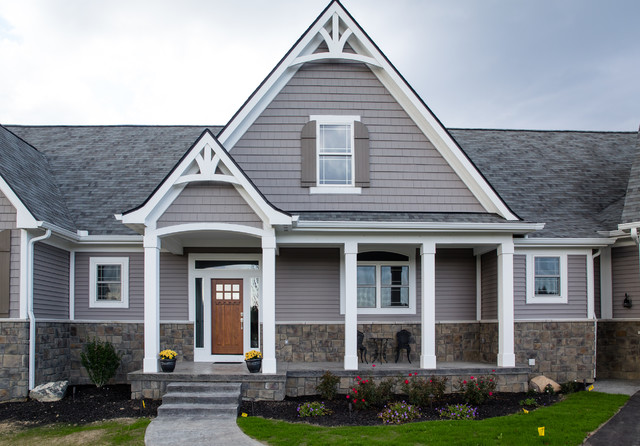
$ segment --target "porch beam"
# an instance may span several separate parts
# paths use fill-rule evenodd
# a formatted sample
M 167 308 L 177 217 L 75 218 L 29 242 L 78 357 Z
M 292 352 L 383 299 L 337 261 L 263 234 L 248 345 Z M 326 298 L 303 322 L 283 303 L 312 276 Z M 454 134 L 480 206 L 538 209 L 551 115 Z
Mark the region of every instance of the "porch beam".
M 277 372 L 276 349 L 275 310 L 275 265 L 276 241 L 275 236 L 262 237 L 262 291 L 263 337 L 263 355 L 262 374 L 273 374 Z
M 436 369 L 436 363 L 435 319 L 435 259 L 436 247 L 434 242 L 427 242 L 421 244 L 421 284 L 422 298 L 421 321 L 421 347 L 420 368 L 425 369 Z
M 497 361 L 498 367 L 515 367 L 514 339 L 515 335 L 514 322 L 514 299 L 513 268 L 514 245 L 512 240 L 503 242 L 499 245 L 497 250 L 498 260 L 498 312 L 499 346 Z
M 344 370 L 358 370 L 357 343 L 357 264 L 358 244 L 355 242 L 347 242 L 344 244 L 345 270 L 345 345 Z
M 158 373 L 158 354 L 160 351 L 160 331 L 159 316 L 160 312 L 159 303 L 159 284 L 160 256 L 161 240 L 154 234 L 145 234 L 144 239 L 144 332 L 144 348 L 143 373 Z

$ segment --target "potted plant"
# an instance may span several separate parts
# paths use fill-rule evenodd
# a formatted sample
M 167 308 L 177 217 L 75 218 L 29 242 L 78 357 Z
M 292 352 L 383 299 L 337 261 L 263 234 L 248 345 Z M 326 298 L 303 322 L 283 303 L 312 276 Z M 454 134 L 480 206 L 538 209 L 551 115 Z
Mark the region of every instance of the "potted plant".
M 262 352 L 255 350 L 251 350 L 245 354 L 245 360 L 248 370 L 252 373 L 256 373 L 260 371 L 262 362 Z
M 166 349 L 159 353 L 160 360 L 160 364 L 163 372 L 167 372 L 170 373 L 174 371 L 176 363 L 177 358 L 177 354 L 174 350 Z

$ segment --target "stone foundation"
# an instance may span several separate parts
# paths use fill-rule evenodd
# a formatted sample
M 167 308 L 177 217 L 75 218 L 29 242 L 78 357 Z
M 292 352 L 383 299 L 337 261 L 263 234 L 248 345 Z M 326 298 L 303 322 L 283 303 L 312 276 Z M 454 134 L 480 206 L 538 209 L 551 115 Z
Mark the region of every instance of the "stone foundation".
M 35 382 L 37 386 L 48 382 L 66 380 L 70 379 L 70 364 L 69 323 L 49 322 L 36 322 L 36 334 L 37 338 L 36 347 L 36 367 Z
M 559 383 L 576 380 L 581 381 L 593 381 L 594 377 L 595 355 L 594 347 L 595 335 L 593 322 L 515 322 L 515 351 L 517 364 L 528 364 L 529 359 L 535 359 L 535 366 L 532 366 L 532 376 L 543 374 Z
M 0 322 L 0 401 L 8 401 L 26 398 L 28 394 L 28 365 L 29 343 L 29 324 L 26 322 Z
M 615 379 L 640 380 L 640 321 L 598 321 L 598 328 L 597 357 L 597 379 Z

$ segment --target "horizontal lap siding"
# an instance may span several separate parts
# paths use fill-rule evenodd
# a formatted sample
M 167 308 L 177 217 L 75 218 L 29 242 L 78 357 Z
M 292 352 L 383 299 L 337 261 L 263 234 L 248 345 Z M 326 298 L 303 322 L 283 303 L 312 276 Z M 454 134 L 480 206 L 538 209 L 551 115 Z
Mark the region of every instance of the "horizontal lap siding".
M 436 251 L 436 321 L 463 321 L 476 320 L 476 262 L 472 249 L 444 249 Z
M 77 252 L 75 259 L 76 266 L 75 271 L 75 318 L 81 320 L 143 320 L 144 310 L 144 258 L 142 252 L 124 253 L 97 253 Z M 129 308 L 89 308 L 89 269 L 91 257 L 129 257 Z
M 188 257 L 174 255 L 167 253 L 161 253 L 160 260 L 160 315 L 161 321 L 185 321 L 189 319 L 188 308 Z
M 640 318 L 640 282 L 639 255 L 637 246 L 626 246 L 612 249 L 613 312 L 613 318 Z M 628 293 L 633 303 L 632 308 L 624 308 L 623 304 L 625 293 Z
M 481 318 L 484 320 L 493 320 L 497 319 L 497 252 L 494 250 L 481 256 Z M 515 258 L 523 256 L 514 256 L 514 279 L 516 275 L 518 259 Z M 517 284 L 517 280 L 514 280 L 514 286 Z
M 233 148 L 232 153 L 235 159 L 258 187 L 275 206 L 291 211 L 318 210 L 390 211 L 483 212 L 483 208 L 407 114 L 366 66 L 361 64 L 326 64 L 305 64 L 274 99 Z M 310 195 L 308 188 L 301 187 L 300 131 L 311 115 L 359 115 L 369 131 L 370 143 L 370 188 L 363 188 L 360 195 Z
M 263 223 L 260 219 L 232 185 L 191 184 L 187 186 L 168 208 L 158 221 L 158 227 L 165 227 L 180 224 L 209 222 L 238 224 L 261 228 Z
M 568 302 L 565 304 L 526 304 L 526 292 L 519 292 L 515 294 L 515 319 L 564 319 L 583 318 L 587 317 L 587 287 L 586 256 L 582 255 L 568 255 L 568 275 L 566 280 L 568 280 Z M 523 283 L 527 284 L 524 279 L 527 275 L 523 275 Z M 515 256 L 524 258 L 525 256 Z
M 39 318 L 54 319 L 69 319 L 69 265 L 70 257 L 69 252 L 40 242 L 34 246 L 34 264 L 33 303 L 35 316 Z
M 16 229 L 16 210 L 7 198 L 0 192 L 0 230 L 11 229 L 11 235 L 10 275 L 10 311 L 9 316 L 12 318 L 19 318 L 20 293 L 20 230 Z
M 340 251 L 336 248 L 309 249 L 305 248 L 281 248 L 276 260 L 276 321 L 336 321 L 345 320 L 340 315 Z

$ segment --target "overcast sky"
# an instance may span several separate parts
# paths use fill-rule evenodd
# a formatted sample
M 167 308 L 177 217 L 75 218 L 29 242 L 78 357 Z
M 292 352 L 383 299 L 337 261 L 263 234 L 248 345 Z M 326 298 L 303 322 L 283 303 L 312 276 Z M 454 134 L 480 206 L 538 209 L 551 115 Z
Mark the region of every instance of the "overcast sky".
M 171 0 L 138 1 L 132 0 L 0 0 L 0 124 L 225 124 L 327 4 L 329 0 L 243 0 L 239 1 Z M 483 128 L 599 130 L 637 130 L 640 123 L 640 0 L 343 0 L 343 4 L 438 117 L 448 127 Z

